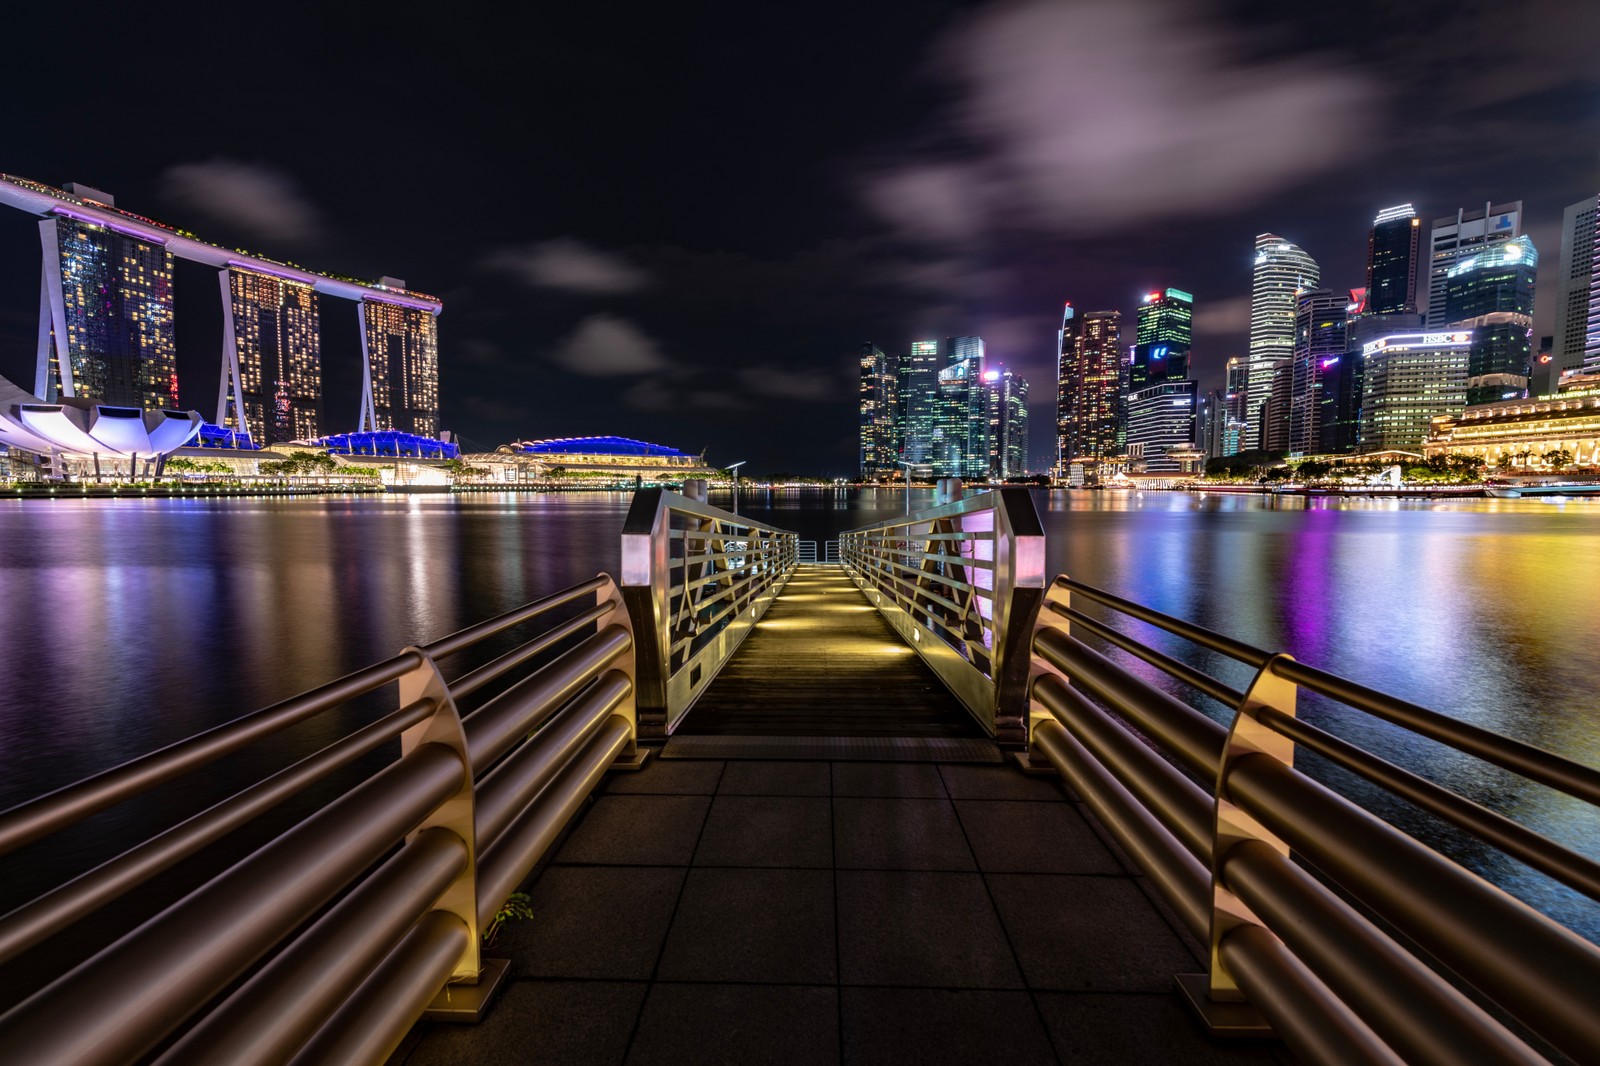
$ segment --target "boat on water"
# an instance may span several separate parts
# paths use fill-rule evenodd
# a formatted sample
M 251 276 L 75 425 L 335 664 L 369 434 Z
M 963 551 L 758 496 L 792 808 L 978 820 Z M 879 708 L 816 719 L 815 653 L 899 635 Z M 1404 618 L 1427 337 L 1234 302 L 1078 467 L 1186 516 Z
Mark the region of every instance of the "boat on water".
M 1485 482 L 1484 491 L 1489 497 L 1509 499 L 1541 497 L 1591 497 L 1600 498 L 1600 480 L 1551 480 L 1528 478 L 1491 480 Z

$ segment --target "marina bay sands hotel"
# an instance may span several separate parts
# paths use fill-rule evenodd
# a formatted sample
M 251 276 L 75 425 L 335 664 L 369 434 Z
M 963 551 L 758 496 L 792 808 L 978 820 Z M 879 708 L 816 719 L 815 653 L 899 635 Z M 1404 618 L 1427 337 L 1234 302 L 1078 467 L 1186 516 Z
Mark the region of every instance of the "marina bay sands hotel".
M 344 416 L 324 421 L 319 297 L 331 296 L 358 302 L 363 363 L 358 431 L 394 430 L 431 438 L 439 434 L 437 315 L 443 310 L 439 299 L 408 290 L 402 281 L 387 277 L 372 283 L 330 275 L 204 242 L 192 234 L 115 207 L 113 196 L 78 184 L 60 189 L 0 173 L 0 203 L 37 215 L 43 252 L 35 396 L 49 404 L 84 400 L 150 412 L 179 408 L 173 287 L 174 257 L 216 267 L 223 311 L 222 368 L 214 420 L 232 433 L 247 432 L 255 446 L 309 440 L 350 429 Z

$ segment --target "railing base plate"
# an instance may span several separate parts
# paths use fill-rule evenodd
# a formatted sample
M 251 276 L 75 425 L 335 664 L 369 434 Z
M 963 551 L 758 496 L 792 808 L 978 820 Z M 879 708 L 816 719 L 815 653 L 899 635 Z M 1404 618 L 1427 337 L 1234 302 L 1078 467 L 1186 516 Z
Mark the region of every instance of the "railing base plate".
M 1175 978 L 1190 1006 L 1213 1036 L 1238 1039 L 1275 1039 L 1276 1035 L 1270 1025 L 1255 1007 L 1248 1003 L 1214 1000 L 1209 997 L 1209 977 L 1205 974 L 1181 974 Z
M 616 771 L 635 772 L 643 769 L 647 760 L 654 749 L 643 746 L 639 746 L 633 754 L 627 754 L 619 755 L 607 768 L 608 772 Z
M 420 1020 L 461 1024 L 474 1024 L 481 1020 L 508 973 L 510 961 L 506 959 L 484 958 L 480 975 L 477 984 L 451 984 L 442 989 L 424 1010 Z
M 1028 775 L 1057 777 L 1060 773 L 1053 765 L 1047 762 L 1037 763 L 1030 761 L 1029 754 L 1025 751 L 1012 751 L 1011 757 L 1023 772 Z

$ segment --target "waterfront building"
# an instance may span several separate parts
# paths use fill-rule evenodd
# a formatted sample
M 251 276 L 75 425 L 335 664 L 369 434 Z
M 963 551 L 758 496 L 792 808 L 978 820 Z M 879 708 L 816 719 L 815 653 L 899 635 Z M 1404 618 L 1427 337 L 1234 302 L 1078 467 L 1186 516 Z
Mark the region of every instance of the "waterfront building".
M 1274 234 L 1266 233 L 1256 236 L 1250 326 L 1244 451 L 1263 447 L 1273 451 L 1273 442 L 1287 448 L 1288 412 L 1286 406 L 1279 410 L 1264 410 L 1276 395 L 1286 405 L 1289 393 L 1287 383 L 1276 385 L 1277 378 L 1286 371 L 1292 358 L 1295 333 L 1295 301 L 1298 291 L 1317 287 L 1321 272 L 1315 260 L 1298 246 Z M 1269 423 L 1276 430 L 1270 440 L 1263 434 Z
M 1296 298 L 1296 331 L 1290 378 L 1288 451 L 1292 455 L 1318 454 L 1322 449 L 1321 425 L 1324 414 L 1324 371 L 1337 369 L 1345 353 L 1347 308 L 1355 301 L 1324 288 L 1303 290 Z
M 1429 456 L 1463 454 L 1483 460 L 1487 466 L 1538 468 L 1552 465 L 1544 457 L 1560 450 L 1569 454 L 1569 465 L 1600 467 L 1600 379 L 1592 379 L 1562 392 L 1531 398 L 1515 398 L 1466 407 L 1460 414 L 1433 418 L 1423 450 Z
M 861 346 L 859 362 L 859 421 L 860 475 L 863 480 L 872 480 L 891 476 L 897 472 L 901 446 L 898 436 L 898 409 L 899 361 L 890 357 L 877 345 L 867 342 Z
M 1192 347 L 1193 295 L 1173 287 L 1162 291 L 1153 291 L 1144 296 L 1136 314 L 1135 344 L 1164 344 L 1188 352 Z
M 1262 449 L 1270 452 L 1285 453 L 1289 450 L 1290 414 L 1290 401 L 1292 393 L 1292 361 L 1287 359 L 1269 361 L 1268 369 L 1270 373 L 1266 400 L 1258 410 L 1257 438 Z M 1258 364 L 1252 367 L 1254 373 L 1259 373 L 1262 367 Z
M 1128 402 L 1127 458 L 1130 471 L 1149 473 L 1175 472 L 1185 469 L 1184 461 L 1168 453 L 1174 449 L 1192 448 L 1195 440 L 1195 421 L 1197 386 L 1193 380 L 1163 380 L 1130 394 Z
M 102 225 L 97 220 L 61 215 L 39 222 L 43 257 L 40 325 L 35 390 L 42 400 L 87 399 L 114 406 L 151 410 L 178 408 L 179 400 L 176 355 L 172 256 L 162 243 Z M 92 201 L 112 206 L 111 196 L 79 186 L 69 186 Z
M 1411 333 L 1383 336 L 1362 344 L 1362 398 L 1360 412 L 1359 451 L 1402 451 L 1420 453 L 1433 417 L 1458 414 L 1465 406 L 1468 356 L 1472 339 L 1471 330 L 1433 333 Z
M 725 473 L 707 465 L 703 454 L 693 455 L 669 446 L 619 436 L 592 436 L 515 442 L 499 447 L 495 453 L 466 456 L 466 462 L 491 467 L 493 480 L 513 481 L 555 476 L 583 480 L 625 479 L 634 478 L 653 483 L 678 483 L 687 478 L 726 477 Z
M 1424 326 L 1431 331 L 1442 328 L 1450 322 L 1446 306 L 1446 292 L 1449 272 L 1460 260 L 1501 241 L 1511 240 L 1520 237 L 1523 211 L 1521 200 L 1504 204 L 1486 203 L 1483 208 L 1459 209 L 1454 215 L 1435 219 L 1431 226 L 1428 302 Z
M 1222 456 L 1235 455 L 1242 451 L 1246 440 L 1248 385 L 1248 363 L 1246 359 L 1235 356 L 1227 359 L 1225 366 L 1225 382 L 1222 439 Z
M 437 436 L 439 428 L 437 314 L 421 308 L 363 298 L 360 304 L 364 365 L 362 410 L 359 429 L 395 429 L 424 436 Z M 404 280 L 385 278 L 379 284 L 404 291 Z
M 943 365 L 938 374 L 938 410 L 942 444 L 931 461 L 936 476 L 983 480 L 989 474 L 989 393 L 984 380 L 984 343 L 979 337 L 946 337 L 942 349 Z
M 1408 203 L 1379 210 L 1370 232 L 1366 275 L 1365 304 L 1358 313 L 1391 314 L 1408 314 L 1417 312 L 1417 281 L 1419 268 L 1421 221 L 1412 205 Z
M 198 433 L 203 421 L 198 412 L 161 408 L 136 411 L 125 405 L 100 404 L 81 398 L 68 398 L 63 402 L 48 402 L 0 376 L 0 445 L 14 451 L 6 457 L 14 472 L 19 465 L 42 474 L 46 464 L 53 475 L 62 477 L 74 471 L 95 476 L 112 473 L 134 476 L 141 463 L 148 473 L 158 459 L 186 445 Z M 103 462 L 128 461 L 127 471 L 107 469 Z M 20 461 L 16 451 L 40 456 L 43 462 Z
M 1471 329 L 1473 335 L 1468 364 L 1467 403 L 1474 404 L 1527 395 L 1532 359 L 1532 318 L 1538 254 L 1528 236 L 1494 242 L 1471 255 L 1459 258 L 1446 274 L 1445 315 L 1449 330 Z
M 1225 389 L 1211 390 L 1198 400 L 1196 416 L 1196 441 L 1206 458 L 1217 458 L 1226 455 L 1227 403 Z
M 1550 363 L 1546 365 L 1547 377 L 1537 385 L 1545 391 L 1552 390 L 1563 372 L 1579 370 L 1583 367 L 1587 340 L 1591 330 L 1589 313 L 1591 293 L 1600 285 L 1600 249 L 1597 245 L 1597 220 L 1600 216 L 1600 196 L 1595 194 L 1565 208 L 1563 215 L 1556 297 L 1555 332 L 1552 339 Z M 1600 336 L 1600 323 L 1596 323 L 1593 331 Z
M 317 294 L 309 285 L 249 270 L 230 268 L 220 273 L 227 313 L 223 323 L 223 366 L 219 388 L 217 426 L 245 432 L 261 446 L 290 441 L 304 441 L 320 436 L 322 382 Z
M 1102 467 L 1121 453 L 1117 444 L 1118 422 L 1118 393 L 1121 369 L 1120 311 L 1093 311 L 1079 318 L 1069 303 L 1065 309 L 1059 340 L 1057 432 L 1058 436 L 1058 476 L 1065 478 L 1070 465 L 1080 465 L 1088 477 L 1098 477 Z
M 942 447 L 943 436 L 938 417 L 939 396 L 937 390 L 940 354 L 938 340 L 912 341 L 909 356 L 902 361 L 899 379 L 903 422 L 902 459 L 918 465 L 930 465 L 935 462 L 936 442 Z
M 988 393 L 990 465 L 990 476 L 995 479 L 1025 476 L 1027 472 L 1029 454 L 1028 381 L 1009 369 L 1001 368 L 986 371 L 984 377 Z

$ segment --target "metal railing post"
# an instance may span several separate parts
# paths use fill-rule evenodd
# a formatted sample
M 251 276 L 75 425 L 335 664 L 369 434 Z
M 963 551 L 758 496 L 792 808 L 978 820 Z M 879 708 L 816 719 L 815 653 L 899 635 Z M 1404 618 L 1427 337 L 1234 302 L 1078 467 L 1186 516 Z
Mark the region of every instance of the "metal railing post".
M 627 606 L 634 638 L 636 721 L 636 735 L 665 736 L 667 715 L 667 679 L 670 673 L 669 593 L 669 514 L 663 498 L 663 489 L 646 489 L 635 495 L 621 538 L 621 593 Z
M 1293 768 L 1295 742 L 1257 720 L 1264 707 L 1284 716 L 1295 716 L 1298 686 L 1274 673 L 1274 663 L 1293 658 L 1281 652 L 1262 665 L 1244 695 L 1223 748 L 1215 784 L 1215 818 L 1211 860 L 1212 908 L 1210 929 L 1209 964 L 1203 990 L 1196 979 L 1179 977 L 1181 985 L 1214 1031 L 1238 1032 L 1271 1028 L 1253 1009 L 1240 1010 L 1246 998 L 1223 959 L 1223 942 L 1240 926 L 1257 926 L 1270 936 L 1265 923 L 1226 885 L 1221 872 L 1232 848 L 1247 841 L 1259 841 L 1287 857 L 1291 851 L 1287 843 L 1227 797 L 1227 780 L 1232 767 L 1244 756 L 1261 753 L 1289 768 Z
M 996 742 L 1003 746 L 1025 750 L 1030 736 L 1029 713 L 1033 628 L 1045 594 L 1045 538 L 1043 528 L 1026 490 L 998 489 L 993 525 L 992 646 L 990 650 L 990 673 L 994 683 L 993 723 Z
M 432 657 L 416 646 L 405 650 L 420 656 L 419 664 L 398 679 L 399 705 L 402 709 L 422 699 L 432 700 L 435 710 L 431 716 L 400 734 L 403 757 L 427 744 L 440 744 L 460 754 L 464 771 L 460 789 L 424 819 L 407 837 L 408 843 L 430 829 L 441 827 L 457 835 L 466 844 L 468 862 L 433 907 L 456 915 L 468 926 L 468 944 L 451 975 L 451 982 L 477 984 L 484 968 L 480 955 L 481 938 L 477 917 L 477 853 L 475 827 L 475 783 L 467 740 L 456 705 L 443 676 Z
M 619 769 L 638 769 L 643 766 L 645 755 L 641 754 L 637 744 L 639 725 L 637 701 L 639 641 L 634 631 L 633 621 L 619 585 L 602 573 L 607 579 L 605 584 L 596 591 L 597 606 L 610 606 L 612 611 L 597 621 L 597 629 L 615 624 L 627 631 L 632 639 L 629 651 L 611 662 L 610 669 L 626 676 L 630 684 L 628 694 L 610 713 L 627 721 L 631 733 L 626 746 L 614 765 Z

